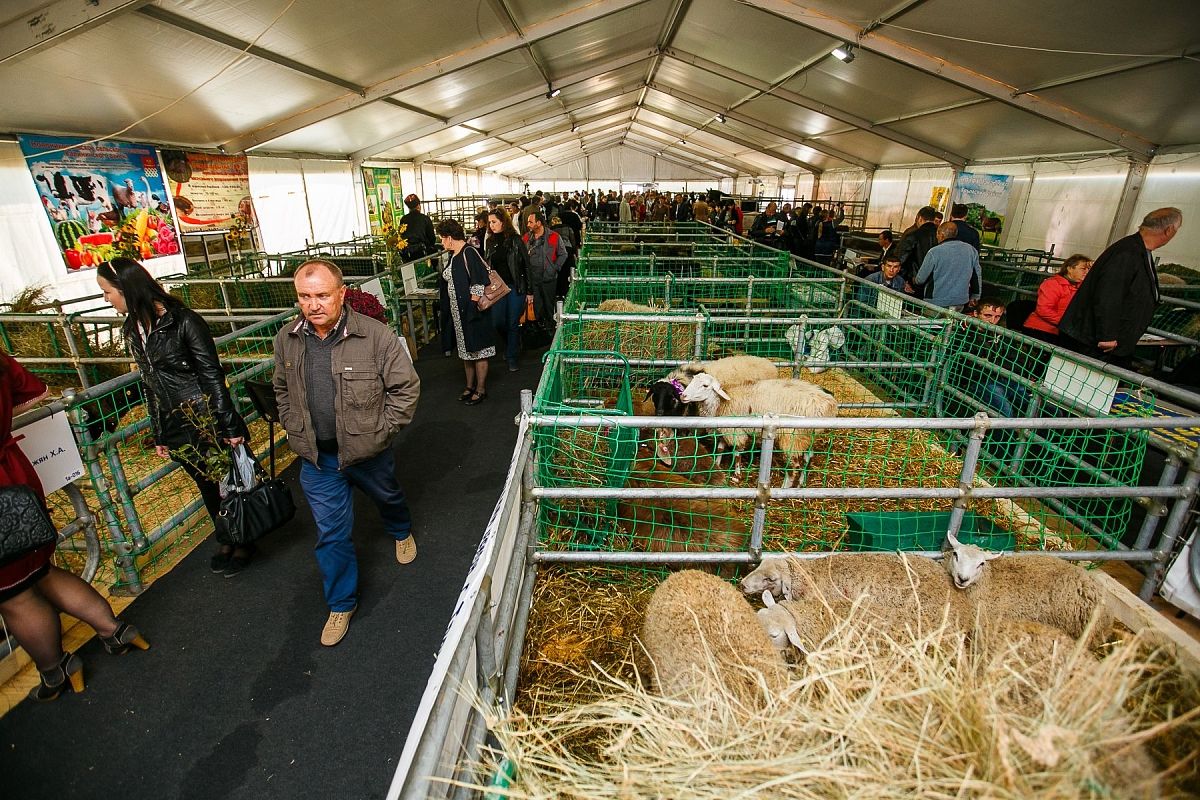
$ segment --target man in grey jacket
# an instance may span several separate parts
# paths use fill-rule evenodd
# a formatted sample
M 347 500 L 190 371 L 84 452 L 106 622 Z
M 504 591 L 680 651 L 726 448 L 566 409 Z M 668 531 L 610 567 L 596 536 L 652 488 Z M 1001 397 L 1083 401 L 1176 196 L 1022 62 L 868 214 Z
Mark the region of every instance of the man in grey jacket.
M 300 482 L 319 530 L 315 551 L 330 614 L 321 636 L 322 645 L 333 646 L 343 639 L 357 605 L 357 563 L 351 535 L 354 523 L 352 489 L 356 485 L 377 504 L 386 532 L 394 538 L 397 562 L 408 565 L 416 558 L 416 544 L 411 534 L 412 522 L 404 493 L 397 482 L 391 443 L 398 431 L 411 421 L 419 395 L 419 379 L 395 332 L 385 324 L 352 311 L 344 302 L 346 288 L 339 267 L 326 260 L 311 260 L 297 268 L 294 280 L 302 318 L 283 327 L 275 337 L 273 382 L 280 420 L 287 434 L 290 447 L 301 461 Z
M 529 254 L 529 290 L 534 299 L 534 311 L 537 320 L 549 330 L 554 329 L 555 296 L 558 274 L 567 259 L 566 244 L 558 233 L 546 227 L 546 219 L 539 210 L 529 214 L 526 220 L 526 233 L 523 238 Z
M 926 300 L 930 303 L 961 312 L 966 304 L 980 297 L 982 285 L 981 269 L 977 251 L 969 244 L 956 239 L 957 227 L 955 223 L 949 222 L 938 226 L 936 234 L 938 244 L 927 252 L 915 277 L 915 283 L 924 287 Z

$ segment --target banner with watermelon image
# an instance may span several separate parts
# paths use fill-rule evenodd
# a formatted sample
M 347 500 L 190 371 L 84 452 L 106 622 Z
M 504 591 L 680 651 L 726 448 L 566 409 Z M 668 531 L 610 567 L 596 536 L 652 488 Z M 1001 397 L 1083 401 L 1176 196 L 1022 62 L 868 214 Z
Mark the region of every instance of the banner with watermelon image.
M 143 260 L 181 253 L 177 228 L 161 173 L 156 149 L 148 145 L 109 141 L 82 144 L 79 138 L 21 134 L 19 142 L 66 265 L 70 271 L 93 267 L 119 254 Z
M 163 149 L 161 153 L 181 230 L 185 232 L 212 230 L 246 231 L 251 239 L 257 226 L 249 183 L 248 158 L 244 155 L 227 155 Z

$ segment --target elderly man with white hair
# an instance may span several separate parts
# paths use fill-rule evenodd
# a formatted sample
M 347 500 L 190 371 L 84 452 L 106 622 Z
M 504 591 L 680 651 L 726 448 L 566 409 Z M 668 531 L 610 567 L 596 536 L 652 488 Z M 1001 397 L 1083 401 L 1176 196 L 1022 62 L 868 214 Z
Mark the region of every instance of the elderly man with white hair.
M 1136 344 L 1149 325 L 1160 297 L 1157 271 L 1151 253 L 1171 241 L 1182 225 L 1183 217 L 1179 208 L 1168 207 L 1151 211 L 1144 219 L 1136 232 L 1113 243 L 1096 260 L 1064 313 L 1059 325 L 1063 345 L 1077 352 L 1126 368 L 1130 368 Z

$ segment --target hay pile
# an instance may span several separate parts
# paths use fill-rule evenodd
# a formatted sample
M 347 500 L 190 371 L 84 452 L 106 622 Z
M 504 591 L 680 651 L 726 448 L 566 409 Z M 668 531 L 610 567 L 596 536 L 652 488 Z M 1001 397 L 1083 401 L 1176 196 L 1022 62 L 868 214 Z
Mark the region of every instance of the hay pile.
M 691 359 L 695 345 L 695 324 L 693 319 L 685 319 L 678 323 L 656 322 L 588 322 L 582 327 L 581 350 L 616 351 L 631 359 Z M 662 314 L 663 310 L 637 304 L 625 299 L 611 299 L 600 302 L 595 311 L 628 314 Z
M 7 314 L 46 314 L 46 322 L 3 322 L 4 343 L 11 354 L 20 359 L 43 358 L 71 358 L 71 349 L 57 315 L 56 302 L 50 298 L 48 286 L 31 286 L 22 291 L 3 309 Z M 116 358 L 129 359 L 119 332 L 103 340 L 95 328 L 86 328 L 81 322 L 70 323 L 71 333 L 84 363 L 91 357 Z M 68 363 L 53 365 L 30 365 L 30 369 L 52 390 L 60 391 L 69 387 L 79 387 L 80 379 L 73 365 Z M 87 368 L 89 380 L 93 385 L 129 372 L 129 363 L 91 365 Z
M 1051 797 L 1055 798 L 1189 796 L 1195 791 L 1200 690 L 1171 660 L 1149 651 L 1138 636 L 1114 645 L 1101 662 L 1083 648 L 1054 656 L 1061 669 L 1042 672 L 1044 684 L 1026 678 L 1037 671 L 1037 654 L 1021 646 L 986 652 L 943 629 L 881 639 L 854 635 L 860 620 L 853 614 L 796 669 L 786 692 L 763 698 L 766 711 L 738 704 L 723 691 L 710 664 L 710 681 L 694 702 L 667 701 L 643 687 L 631 632 L 650 589 L 640 577 L 627 585 L 624 599 L 619 586 L 561 573 L 540 578 L 527 643 L 527 657 L 516 709 L 506 718 L 488 720 L 501 749 L 489 755 L 485 776 L 505 756 L 515 762 L 516 783 L 496 796 L 531 798 L 638 798 Z

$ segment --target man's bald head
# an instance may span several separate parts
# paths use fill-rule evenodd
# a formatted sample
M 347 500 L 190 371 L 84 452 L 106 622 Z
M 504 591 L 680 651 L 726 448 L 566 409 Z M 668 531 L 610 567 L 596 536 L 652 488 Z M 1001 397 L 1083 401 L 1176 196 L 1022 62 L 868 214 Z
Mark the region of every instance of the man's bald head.
M 336 286 L 344 286 L 344 277 L 340 268 L 332 262 L 324 259 L 313 259 L 303 263 L 297 269 L 293 279 L 309 278 L 314 272 L 325 271 L 335 280 Z

